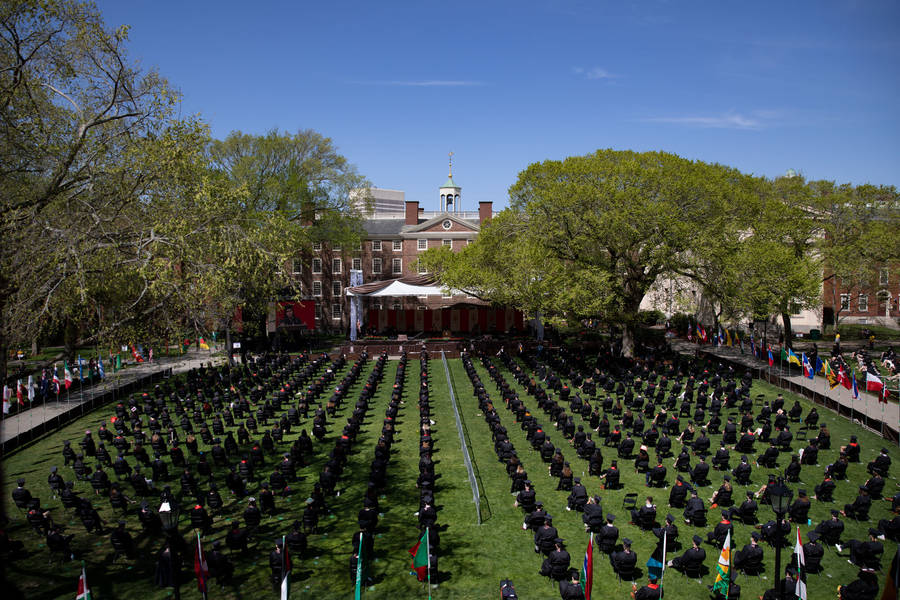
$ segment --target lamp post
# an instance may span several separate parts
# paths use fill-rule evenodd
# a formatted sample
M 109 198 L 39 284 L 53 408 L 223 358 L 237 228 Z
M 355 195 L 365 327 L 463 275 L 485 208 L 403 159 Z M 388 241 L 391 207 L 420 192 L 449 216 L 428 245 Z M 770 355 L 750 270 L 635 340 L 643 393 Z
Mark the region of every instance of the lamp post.
M 158 511 L 161 523 L 166 535 L 167 542 L 170 553 L 170 559 L 172 570 L 172 578 L 174 586 L 174 595 L 175 600 L 180 600 L 180 573 L 181 569 L 179 551 L 179 543 L 176 542 L 179 512 L 179 508 L 178 504 L 170 505 L 169 501 L 164 501 L 160 506 Z
M 792 491 L 784 482 L 784 477 L 779 477 L 775 485 L 771 487 L 768 493 L 772 508 L 776 515 L 775 564 L 775 575 L 777 583 L 776 596 L 779 600 L 783 600 L 783 579 L 781 575 L 781 536 L 779 535 L 784 517 L 788 511 L 792 496 Z

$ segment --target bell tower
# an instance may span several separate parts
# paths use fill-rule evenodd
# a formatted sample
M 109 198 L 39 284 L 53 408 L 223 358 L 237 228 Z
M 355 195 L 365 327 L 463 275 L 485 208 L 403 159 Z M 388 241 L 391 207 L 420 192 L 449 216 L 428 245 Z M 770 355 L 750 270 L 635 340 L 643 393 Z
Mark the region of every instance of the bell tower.
M 448 178 L 444 184 L 440 187 L 440 212 L 455 213 L 460 212 L 461 188 L 452 180 L 452 161 L 453 151 L 448 154 L 449 160 L 449 171 Z

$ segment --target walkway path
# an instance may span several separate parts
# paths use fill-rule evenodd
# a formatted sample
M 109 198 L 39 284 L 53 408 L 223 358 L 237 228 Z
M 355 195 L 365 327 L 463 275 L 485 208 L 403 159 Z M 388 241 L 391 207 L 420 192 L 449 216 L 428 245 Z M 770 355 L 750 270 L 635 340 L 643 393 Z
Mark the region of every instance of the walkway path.
M 141 363 L 114 374 L 109 374 L 104 381 L 81 392 L 77 391 L 78 384 L 74 382 L 69 394 L 60 394 L 59 399 L 5 418 L 0 423 L 0 444 L 5 443 L 22 433 L 27 432 L 55 419 L 60 415 L 80 405 L 86 404 L 95 397 L 124 386 L 142 377 L 172 369 L 173 374 L 181 373 L 205 364 L 222 362 L 225 357 L 201 350 L 194 350 L 180 356 L 157 359 L 152 363 Z
M 894 402 L 883 403 L 878 401 L 878 396 L 860 389 L 858 399 L 854 400 L 850 391 L 840 385 L 830 390 L 825 378 L 817 375 L 814 379 L 805 378 L 799 368 L 790 369 L 788 365 L 777 361 L 770 369 L 767 361 L 759 360 L 747 353 L 741 354 L 740 349 L 735 347 L 704 345 L 699 346 L 682 339 L 671 339 L 670 344 L 673 349 L 683 354 L 695 355 L 698 349 L 701 353 L 739 364 L 746 367 L 758 370 L 760 379 L 770 380 L 776 385 L 779 378 L 792 390 L 803 389 L 817 394 L 825 397 L 832 402 L 846 408 L 843 412 L 867 424 L 871 421 L 879 422 L 871 426 L 878 431 L 882 422 L 888 427 L 896 431 L 900 431 L 900 405 Z M 892 391 L 896 389 L 897 379 L 886 382 Z

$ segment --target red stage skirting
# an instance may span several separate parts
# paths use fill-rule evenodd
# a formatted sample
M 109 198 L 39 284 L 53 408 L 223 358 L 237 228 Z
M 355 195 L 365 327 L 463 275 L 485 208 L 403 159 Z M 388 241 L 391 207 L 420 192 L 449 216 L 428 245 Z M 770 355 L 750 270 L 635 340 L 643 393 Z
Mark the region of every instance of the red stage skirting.
M 512 330 L 522 330 L 524 321 L 523 314 L 520 310 L 486 307 L 456 309 L 450 308 L 432 310 L 401 309 L 399 310 L 379 309 L 370 309 L 367 313 L 366 329 L 374 327 L 378 333 L 389 330 L 399 332 L 435 332 L 450 331 L 455 333 L 490 332 L 506 332 Z

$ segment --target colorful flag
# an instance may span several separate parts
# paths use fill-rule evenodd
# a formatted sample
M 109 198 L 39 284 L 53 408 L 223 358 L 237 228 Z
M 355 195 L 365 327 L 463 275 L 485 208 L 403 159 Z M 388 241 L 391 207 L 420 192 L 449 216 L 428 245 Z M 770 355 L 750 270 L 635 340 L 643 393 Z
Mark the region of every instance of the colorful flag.
M 593 577 L 593 533 L 592 531 L 583 562 L 581 584 L 583 589 L 585 600 L 591 600 L 591 596 Z
M 27 388 L 27 393 L 29 402 L 33 402 L 35 395 L 35 387 L 33 377 L 33 375 L 29 375 L 28 379 Z
M 419 541 L 408 551 L 413 557 L 411 568 L 416 572 L 419 581 L 426 581 L 428 574 L 428 529 L 424 532 Z M 360 560 L 363 558 L 360 555 Z
M 83 369 L 84 364 L 82 358 L 78 354 L 77 361 L 79 369 L 79 377 L 81 382 L 84 382 Z
M 11 389 L 5 385 L 3 387 L 3 407 L 2 409 L 4 414 L 8 414 L 10 409 L 10 401 L 12 393 Z
M 852 388 L 852 383 L 850 378 L 842 365 L 839 370 L 839 376 L 838 374 L 839 383 L 844 387 L 849 390 Z
M 58 369 L 56 365 L 54 365 L 53 375 L 52 379 L 53 387 L 57 396 L 60 392 L 60 381 L 58 375 Z
M 838 378 L 833 369 L 828 361 L 825 361 L 824 375 L 831 389 L 833 389 L 839 384 Z
M 195 550 L 194 563 L 194 569 L 197 579 L 197 583 L 198 589 L 205 598 L 208 590 L 207 588 L 207 584 L 209 576 L 209 571 L 206 559 L 203 554 L 199 531 L 197 534 L 197 542 Z
M 105 371 L 103 366 L 102 357 L 98 357 L 98 370 L 99 376 L 101 379 L 105 378 Z
M 726 538 L 716 566 L 716 578 L 712 589 L 713 593 L 718 592 L 727 598 L 730 584 L 730 538 L 731 530 L 726 534 Z
M 23 394 L 24 396 L 24 387 L 20 379 L 16 382 L 16 393 L 18 404 L 24 405 Z
M 852 397 L 854 400 L 859 398 L 859 395 L 855 373 L 852 376 Z
M 751 355 L 755 356 L 756 358 L 757 354 L 755 343 L 753 338 L 751 334 L 750 344 L 751 351 Z
M 202 336 L 200 339 L 199 337 L 199 346 L 200 348 L 205 350 L 209 350 L 209 346 L 208 344 Z
M 801 358 L 803 369 L 804 376 L 808 378 L 813 379 L 815 374 L 811 365 L 808 358 L 805 353 L 801 353 Z
M 768 347 L 768 364 L 771 368 L 774 364 L 774 359 L 773 354 L 770 347 L 769 349 Z
M 733 345 L 732 340 L 732 338 L 728 329 L 727 328 L 724 330 L 725 336 L 725 345 L 730 347 Z
M 66 360 L 64 363 L 64 384 L 67 391 L 71 387 L 72 383 L 72 376 L 71 372 L 68 367 Z
M 707 342 L 708 338 L 706 330 L 703 328 L 698 324 L 699 336 L 703 341 L 703 342 Z
M 868 371 L 866 375 L 866 390 L 874 392 L 882 392 L 884 388 L 884 385 L 881 379 L 870 371 Z
M 82 561 L 82 572 L 79 578 L 77 590 L 76 600 L 92 600 L 92 595 L 89 589 L 86 575 L 86 571 L 84 561 Z
M 282 578 L 280 588 L 280 600 L 288 600 L 290 587 L 290 576 L 292 568 L 292 563 L 289 554 L 288 548 L 286 544 L 285 536 L 283 536 L 282 541 Z
M 821 357 L 817 356 L 815 369 L 816 373 L 823 373 L 824 375 L 825 366 L 826 362 L 821 359 Z
M 797 366 L 802 366 L 801 359 L 795 354 L 791 348 L 787 348 L 787 358 L 788 362 Z
M 666 563 L 666 551 L 667 533 L 665 530 L 662 542 L 658 543 L 647 563 L 648 575 L 661 581 Z
M 801 600 L 807 600 L 807 592 L 805 566 L 805 560 L 801 536 L 799 527 L 798 525 L 795 547 L 794 551 L 797 557 L 797 572 L 798 576 L 795 589 L 795 596 Z
M 121 355 L 117 354 L 115 358 L 115 363 L 114 370 L 118 370 L 122 368 L 121 359 Z

